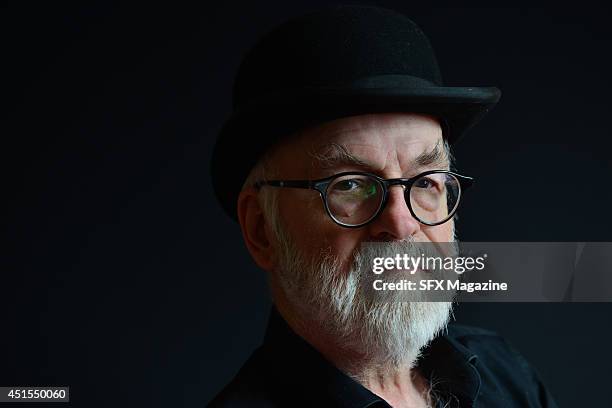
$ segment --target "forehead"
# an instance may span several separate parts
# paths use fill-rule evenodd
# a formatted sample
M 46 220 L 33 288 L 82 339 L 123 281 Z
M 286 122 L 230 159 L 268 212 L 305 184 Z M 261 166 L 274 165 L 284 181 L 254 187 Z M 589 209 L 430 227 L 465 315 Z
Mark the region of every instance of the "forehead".
M 328 165 L 333 166 L 341 162 L 345 164 L 364 164 L 374 171 L 408 172 L 423 155 L 438 148 L 442 139 L 442 132 L 439 122 L 433 117 L 427 115 L 407 113 L 383 113 L 356 116 L 338 119 L 299 132 L 279 149 L 277 157 L 284 172 L 293 170 L 297 173 L 312 172 Z M 354 159 L 359 159 L 363 163 L 354 163 Z

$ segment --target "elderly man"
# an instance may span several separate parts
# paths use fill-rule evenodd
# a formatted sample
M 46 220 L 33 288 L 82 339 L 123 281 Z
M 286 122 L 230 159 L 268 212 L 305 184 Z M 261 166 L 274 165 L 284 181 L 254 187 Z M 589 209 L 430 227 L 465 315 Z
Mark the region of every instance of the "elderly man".
M 263 346 L 258 349 L 233 380 L 210 404 L 214 407 L 436 407 L 440 406 L 527 407 L 555 405 L 531 366 L 500 337 L 486 330 L 448 324 L 452 309 L 452 301 L 403 301 L 393 293 L 380 303 L 368 297 L 362 272 L 376 257 L 415 253 L 416 244 L 454 242 L 454 219 L 461 196 L 472 179 L 452 171 L 450 145 L 494 106 L 500 95 L 498 88 L 444 88 L 431 45 L 417 26 L 403 15 L 379 7 L 339 6 L 290 20 L 262 38 L 245 58 L 237 76 L 234 91 L 234 113 L 222 129 L 213 154 L 212 174 L 215 191 L 226 211 L 239 222 L 246 246 L 258 266 L 268 274 L 274 304 Z

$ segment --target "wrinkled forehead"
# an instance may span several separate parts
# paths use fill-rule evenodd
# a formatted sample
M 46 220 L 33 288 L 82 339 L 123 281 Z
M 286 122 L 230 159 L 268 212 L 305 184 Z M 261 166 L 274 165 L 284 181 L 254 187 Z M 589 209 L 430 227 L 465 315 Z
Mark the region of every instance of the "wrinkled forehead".
M 295 177 L 317 177 L 322 170 L 336 168 L 359 168 L 363 170 L 383 173 L 385 172 L 405 176 L 423 167 L 432 166 L 438 168 L 449 168 L 449 158 L 442 142 L 442 130 L 437 119 L 428 115 L 404 113 L 385 113 L 354 116 L 328 122 L 300 131 L 291 139 L 278 149 L 279 168 L 285 174 L 295 173 Z

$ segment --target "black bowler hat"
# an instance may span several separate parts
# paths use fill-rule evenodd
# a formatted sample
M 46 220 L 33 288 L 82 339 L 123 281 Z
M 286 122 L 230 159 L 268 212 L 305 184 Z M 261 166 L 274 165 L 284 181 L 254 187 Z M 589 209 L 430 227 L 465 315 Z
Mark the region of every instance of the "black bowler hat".
M 237 199 L 245 179 L 262 154 L 277 141 L 307 126 L 343 117 L 369 113 L 396 112 L 425 113 L 440 117 L 445 137 L 453 144 L 469 128 L 481 119 L 499 100 L 501 93 L 496 87 L 444 87 L 433 50 L 427 38 L 417 25 L 405 16 L 394 11 L 378 7 L 349 5 L 332 7 L 289 20 L 261 38 L 243 59 L 236 76 L 233 91 L 233 112 L 220 131 L 212 156 L 211 171 L 214 190 L 224 209 L 232 218 L 237 219 Z

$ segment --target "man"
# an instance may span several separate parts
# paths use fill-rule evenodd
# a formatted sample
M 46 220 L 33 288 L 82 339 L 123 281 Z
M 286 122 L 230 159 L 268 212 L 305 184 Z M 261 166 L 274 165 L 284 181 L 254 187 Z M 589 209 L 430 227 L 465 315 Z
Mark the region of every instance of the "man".
M 321 407 L 555 406 L 530 365 L 499 336 L 484 330 L 448 324 L 452 309 L 451 301 L 404 301 L 393 292 L 380 302 L 367 293 L 365 274 L 375 258 L 419 253 L 418 244 L 455 242 L 454 219 L 461 195 L 472 179 L 452 171 L 450 145 L 495 105 L 501 93 L 495 88 L 451 88 L 442 86 L 437 63 L 427 38 L 412 21 L 393 11 L 373 7 L 339 6 L 291 20 L 265 36 L 246 57 L 239 70 L 234 89 L 234 113 L 222 129 L 213 154 L 212 174 L 215 191 L 226 211 L 240 223 L 245 244 L 257 265 L 268 273 L 274 304 L 264 342 L 233 380 L 210 404 L 214 407 Z

